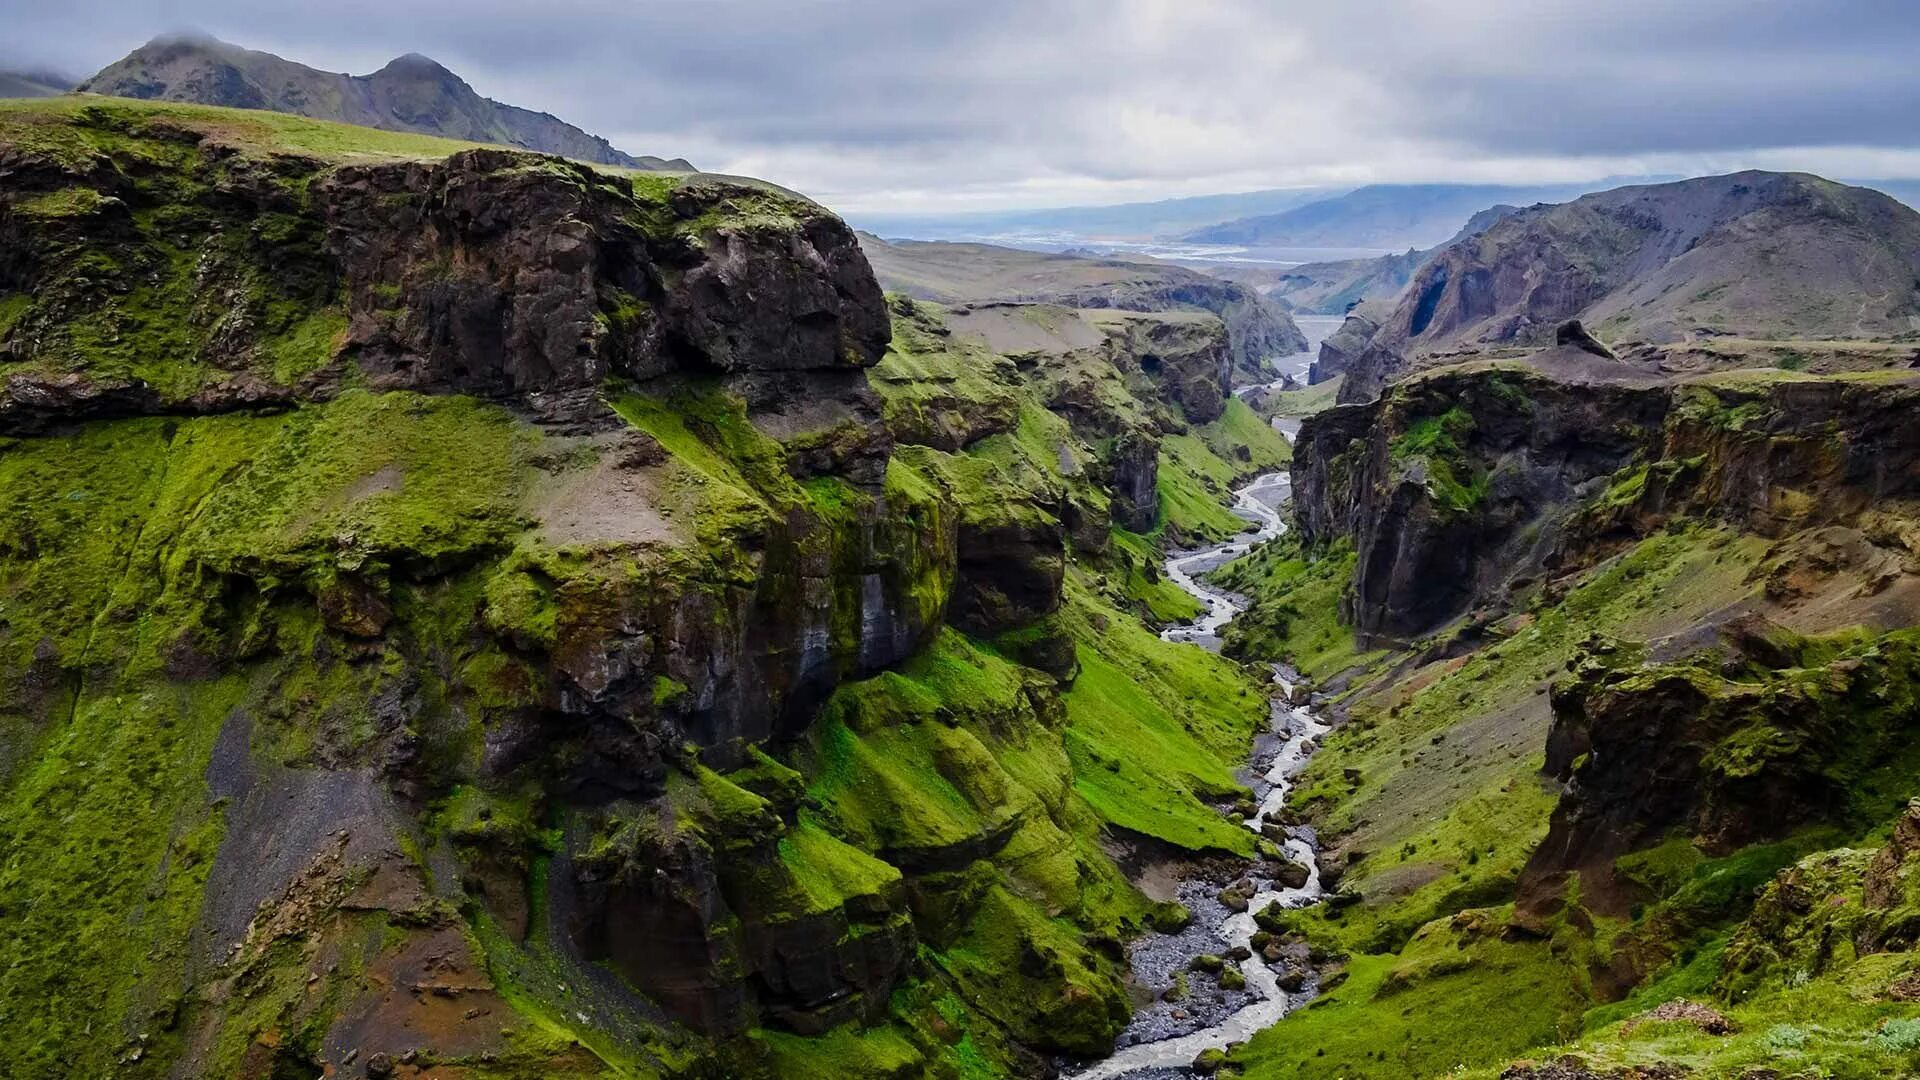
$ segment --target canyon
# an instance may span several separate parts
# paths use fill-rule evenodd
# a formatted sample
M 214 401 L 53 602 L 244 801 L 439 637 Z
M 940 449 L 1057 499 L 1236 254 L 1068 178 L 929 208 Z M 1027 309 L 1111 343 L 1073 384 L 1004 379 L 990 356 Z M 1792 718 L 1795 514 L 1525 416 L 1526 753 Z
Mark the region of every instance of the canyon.
M 1884 196 L 1802 174 L 1738 173 L 1488 211 L 1419 261 L 1399 299 L 1297 320 L 1254 287 L 1159 262 L 876 237 L 783 187 L 624 155 L 581 130 L 336 123 L 272 101 L 185 102 L 287 61 L 251 54 L 144 94 L 0 101 L 0 945 L 0 1072 L 8 1076 L 333 1077 L 1476 1077 L 1529 1080 L 1898 1075 L 1920 1053 L 1920 814 L 1912 787 L 1920 726 L 1920 217 Z M 118 71 L 143 86 L 213 47 L 189 42 Z

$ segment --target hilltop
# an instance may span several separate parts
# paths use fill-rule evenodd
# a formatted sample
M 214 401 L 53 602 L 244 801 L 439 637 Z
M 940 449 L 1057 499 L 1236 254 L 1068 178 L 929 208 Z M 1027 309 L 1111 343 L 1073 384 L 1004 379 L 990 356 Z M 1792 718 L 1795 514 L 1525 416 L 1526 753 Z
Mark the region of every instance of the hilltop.
M 251 50 L 202 35 L 160 36 L 98 72 L 79 87 L 81 91 L 112 96 L 274 111 L 381 129 L 510 146 L 596 163 L 634 168 L 694 171 L 687 161 L 634 156 L 617 149 L 607 141 L 551 115 L 485 99 L 456 74 L 429 58 L 416 54 L 402 55 L 372 74 L 359 76 L 326 72 L 269 53 Z

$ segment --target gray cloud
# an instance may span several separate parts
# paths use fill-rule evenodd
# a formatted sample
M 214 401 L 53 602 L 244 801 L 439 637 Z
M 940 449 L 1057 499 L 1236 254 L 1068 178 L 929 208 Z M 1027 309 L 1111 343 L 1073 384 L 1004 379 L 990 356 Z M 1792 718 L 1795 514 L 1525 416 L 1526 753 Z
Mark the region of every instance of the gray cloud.
M 709 167 L 761 174 L 847 208 L 896 209 L 1101 201 L 1288 184 L 1430 179 L 1537 180 L 1762 164 L 1847 173 L 1920 175 L 1920 23 L 1910 0 L 1754 3 L 1729 0 L 1621 0 L 1608 4 L 1499 0 L 1455 4 L 1394 0 L 1275 4 L 1241 0 L 624 1 L 340 0 L 324 5 L 265 5 L 234 0 L 0 0 L 4 60 L 90 72 L 160 31 L 191 27 L 323 67 L 364 72 L 407 50 L 436 56 L 493 98 L 551 111 L 639 153 L 684 154 Z

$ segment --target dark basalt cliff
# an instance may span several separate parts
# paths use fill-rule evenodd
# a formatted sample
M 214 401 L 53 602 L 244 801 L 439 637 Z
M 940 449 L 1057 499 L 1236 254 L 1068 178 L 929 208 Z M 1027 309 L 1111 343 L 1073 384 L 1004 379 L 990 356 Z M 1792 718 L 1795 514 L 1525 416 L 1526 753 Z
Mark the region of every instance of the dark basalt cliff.
M 1336 407 L 1304 423 L 1292 473 L 1302 537 L 1312 545 L 1350 538 L 1358 552 L 1350 601 L 1352 623 L 1360 633 L 1403 642 L 1435 630 L 1477 603 L 1534 582 L 1572 554 L 1606 540 L 1647 535 L 1669 517 L 1685 514 L 1723 520 L 1774 537 L 1815 524 L 1849 521 L 1878 500 L 1920 495 L 1920 431 L 1910 422 L 1920 394 L 1909 382 L 1866 379 L 1804 382 L 1731 379 L 1696 383 L 1568 382 L 1523 365 L 1491 370 L 1449 370 L 1407 380 L 1371 404 Z
M 353 377 L 378 388 L 467 393 L 561 409 L 611 378 L 643 380 L 671 373 L 728 375 L 774 400 L 785 372 L 866 367 L 879 359 L 889 333 L 879 291 L 845 225 L 824 210 L 775 189 L 700 176 L 681 182 L 614 178 L 556 160 L 479 149 L 434 162 L 342 166 L 282 155 L 264 163 L 225 152 L 184 130 L 156 141 L 156 154 L 184 156 L 187 167 L 155 175 L 151 159 L 67 161 L 15 151 L 0 162 L 8 210 L 0 228 L 7 242 L 0 287 L 35 297 L 14 319 L 3 352 L 10 364 L 0 411 L 16 429 L 46 418 L 205 411 L 326 397 Z M 176 294 L 189 305 L 184 325 L 163 328 L 153 307 Z M 340 340 L 319 332 L 346 321 Z

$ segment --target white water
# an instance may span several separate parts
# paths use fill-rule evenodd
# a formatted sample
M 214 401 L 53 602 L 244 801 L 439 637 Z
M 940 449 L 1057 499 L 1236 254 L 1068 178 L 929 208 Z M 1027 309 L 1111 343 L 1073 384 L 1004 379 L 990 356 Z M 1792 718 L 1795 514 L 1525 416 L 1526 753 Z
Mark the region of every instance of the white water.
M 1186 1067 L 1204 1050 L 1226 1048 L 1279 1021 L 1289 1010 L 1289 994 L 1278 985 L 1278 976 L 1257 952 L 1239 965 L 1256 1000 L 1214 1025 L 1183 1036 L 1129 1046 L 1073 1075 L 1075 1080 L 1104 1080 L 1151 1068 Z M 1290 481 L 1284 473 L 1263 474 L 1237 492 L 1237 510 L 1259 524 L 1259 530 L 1211 548 L 1173 556 L 1165 563 L 1167 576 L 1206 605 L 1206 611 L 1192 622 L 1162 631 L 1165 640 L 1217 645 L 1217 631 L 1245 608 L 1241 599 L 1196 581 L 1195 576 L 1245 552 L 1253 544 L 1278 536 L 1285 529 L 1278 510 L 1257 495 L 1285 489 Z M 1272 729 L 1286 739 L 1264 768 L 1264 779 L 1272 786 L 1245 825 L 1257 834 L 1269 816 L 1281 811 L 1296 776 L 1330 726 L 1306 707 L 1287 704 L 1295 689 L 1276 663 L 1274 681 L 1279 690 L 1271 710 Z M 1308 867 L 1308 880 L 1298 889 L 1265 889 L 1253 896 L 1245 912 L 1231 913 L 1220 924 L 1219 933 L 1229 946 L 1248 946 L 1257 928 L 1253 914 L 1275 904 L 1288 909 L 1313 904 L 1323 895 L 1314 846 L 1303 839 L 1290 839 L 1285 845 L 1290 857 Z

